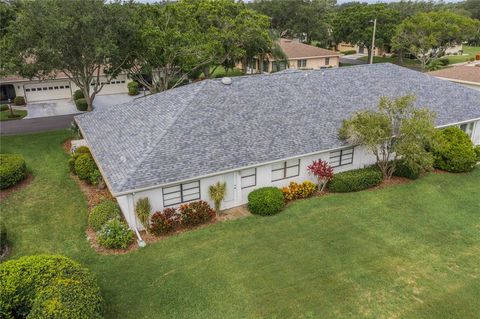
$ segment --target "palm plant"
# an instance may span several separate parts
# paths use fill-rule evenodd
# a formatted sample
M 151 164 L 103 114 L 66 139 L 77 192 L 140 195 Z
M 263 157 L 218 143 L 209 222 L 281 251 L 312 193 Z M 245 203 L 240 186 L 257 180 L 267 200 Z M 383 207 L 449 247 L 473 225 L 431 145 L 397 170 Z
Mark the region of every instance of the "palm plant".
M 137 216 L 145 229 L 145 230 L 148 234 L 148 230 L 150 225 L 150 220 L 151 206 L 148 198 L 140 198 L 137 202 L 135 207 L 135 211 Z
M 217 182 L 216 184 L 209 186 L 209 193 L 210 197 L 214 202 L 215 210 L 218 216 L 220 213 L 221 201 L 224 199 L 226 191 L 226 183 Z

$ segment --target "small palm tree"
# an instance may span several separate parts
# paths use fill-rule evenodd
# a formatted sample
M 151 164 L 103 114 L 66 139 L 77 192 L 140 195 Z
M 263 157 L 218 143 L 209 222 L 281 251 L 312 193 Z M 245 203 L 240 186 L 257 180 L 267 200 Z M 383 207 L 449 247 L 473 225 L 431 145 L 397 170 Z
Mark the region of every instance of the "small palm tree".
M 151 207 L 148 198 L 140 198 L 137 202 L 135 208 L 135 209 L 137 216 L 144 227 L 146 232 L 148 233 L 150 225 L 150 219 Z
M 209 192 L 210 198 L 214 201 L 215 209 L 215 210 L 218 216 L 220 212 L 221 202 L 224 199 L 226 190 L 226 184 L 224 181 L 223 183 L 217 182 L 216 184 L 209 186 Z

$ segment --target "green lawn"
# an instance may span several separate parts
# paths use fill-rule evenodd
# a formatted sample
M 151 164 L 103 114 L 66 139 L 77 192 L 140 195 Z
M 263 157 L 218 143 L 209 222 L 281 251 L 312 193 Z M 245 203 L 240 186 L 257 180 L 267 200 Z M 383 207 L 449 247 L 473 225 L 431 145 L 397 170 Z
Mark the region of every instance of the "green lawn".
M 212 225 L 163 240 L 126 255 L 102 256 L 90 249 L 84 233 L 87 213 L 86 200 L 73 180 L 68 177 L 67 158 L 60 145 L 70 134 L 65 131 L 2 138 L 2 152 L 18 152 L 23 154 L 34 177 L 30 185 L 8 197 L 0 206 L 2 217 L 6 222 L 13 245 L 12 258 L 36 253 L 60 253 L 73 258 L 87 266 L 96 274 L 107 304 L 106 318 L 348 318 L 357 317 L 380 318 L 478 318 L 480 305 L 480 168 L 469 174 L 431 174 L 417 181 L 380 190 L 327 196 L 296 202 L 279 215 L 271 217 L 253 217 Z
M 388 63 L 397 64 L 406 67 L 412 68 L 417 70 L 420 69 L 420 63 L 418 60 L 405 58 L 403 59 L 403 63 L 398 63 L 398 58 L 396 57 L 384 57 L 374 56 L 373 63 Z M 368 56 L 364 56 L 358 59 L 364 61 L 368 62 Z
M 472 57 L 474 58 L 476 54 L 480 54 L 480 47 L 478 46 L 468 46 L 464 45 L 463 48 L 464 54 L 468 54 L 466 55 L 459 55 L 455 56 L 455 55 L 446 56 L 450 63 L 451 64 L 455 63 L 459 63 L 469 61 Z
M 19 115 L 19 117 L 11 118 L 7 117 L 11 114 L 10 111 L 11 110 L 0 111 L 0 121 L 17 120 L 22 118 L 26 116 L 27 115 L 27 111 L 25 110 L 13 110 L 15 115 Z

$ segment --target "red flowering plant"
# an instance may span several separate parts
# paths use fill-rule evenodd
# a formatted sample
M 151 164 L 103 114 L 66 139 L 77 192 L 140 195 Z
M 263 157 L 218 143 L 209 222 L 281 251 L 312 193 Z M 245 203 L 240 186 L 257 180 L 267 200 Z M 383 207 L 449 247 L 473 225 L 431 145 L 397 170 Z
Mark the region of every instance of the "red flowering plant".
M 181 215 L 173 208 L 166 208 L 161 212 L 155 212 L 151 218 L 151 222 L 150 231 L 156 235 L 163 235 L 175 231 L 181 227 Z
M 319 187 L 318 187 L 320 191 L 323 191 L 328 181 L 329 181 L 333 178 L 334 172 L 333 174 L 333 169 L 326 161 L 320 160 L 316 160 L 318 161 L 315 161 L 307 167 L 308 171 L 316 177 L 319 183 Z

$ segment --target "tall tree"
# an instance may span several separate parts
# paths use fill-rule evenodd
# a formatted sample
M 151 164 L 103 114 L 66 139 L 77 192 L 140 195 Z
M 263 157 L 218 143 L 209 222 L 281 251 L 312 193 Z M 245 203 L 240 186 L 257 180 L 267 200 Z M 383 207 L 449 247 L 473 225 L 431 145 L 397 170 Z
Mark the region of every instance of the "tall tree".
M 416 57 L 421 63 L 422 69 L 425 69 L 426 65 L 432 60 L 442 56 L 448 48 L 470 39 L 475 34 L 475 21 L 470 18 L 460 15 L 445 11 L 436 12 L 420 13 L 406 19 L 398 26 L 392 39 L 393 47 L 398 50 L 402 49 Z
M 430 169 L 433 164 L 433 156 L 425 150 L 427 146 L 432 145 L 435 136 L 434 121 L 434 115 L 427 109 L 418 108 L 414 107 L 415 97 L 409 95 L 393 99 L 382 97 L 379 102 L 377 111 L 368 110 L 359 112 L 344 121 L 339 133 L 340 137 L 353 145 L 363 145 L 375 156 L 377 165 L 386 179 L 390 178 L 395 170 L 395 161 L 400 158 L 410 166 L 420 171 Z
M 46 78 L 55 77 L 56 72 L 62 72 L 82 90 L 88 105 L 88 110 L 92 110 L 93 100 L 103 87 L 101 76 L 104 72 L 108 79 L 117 75 L 121 71 L 128 54 L 119 44 L 123 41 L 118 31 L 118 21 L 122 21 L 122 17 L 112 14 L 114 7 L 105 5 L 103 0 L 38 0 L 27 2 L 23 5 L 14 22 L 8 26 L 8 39 L 11 43 L 8 54 L 11 70 L 16 72 L 25 77 L 33 77 Z
M 335 14 L 333 20 L 333 32 L 336 43 L 345 42 L 357 45 L 361 47 L 366 47 L 368 52 L 369 58 L 372 54 L 371 45 L 373 29 L 373 20 L 377 18 L 377 25 L 375 41 L 375 46 L 380 47 L 389 46 L 396 26 L 398 22 L 399 12 L 393 9 L 388 8 L 385 4 L 379 4 L 369 5 L 365 3 L 353 3 L 342 6 Z

